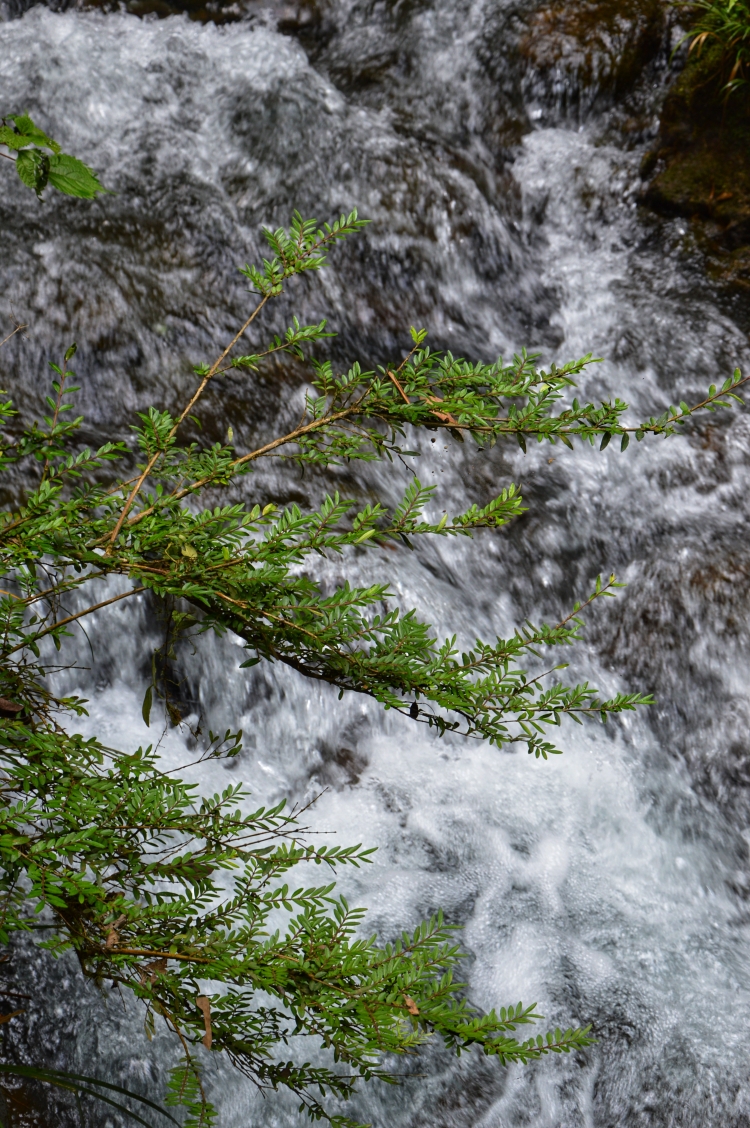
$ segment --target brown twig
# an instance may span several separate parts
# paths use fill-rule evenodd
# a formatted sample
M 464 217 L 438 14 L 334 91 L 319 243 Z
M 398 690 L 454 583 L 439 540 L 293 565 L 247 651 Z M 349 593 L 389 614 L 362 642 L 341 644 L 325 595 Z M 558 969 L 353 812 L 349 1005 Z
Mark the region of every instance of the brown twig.
M 167 441 L 171 440 L 181 424 L 193 408 L 210 380 L 214 376 L 233 347 L 242 336 L 269 299 L 270 294 L 266 294 L 261 300 L 253 312 L 202 379 L 196 391 L 176 422 L 170 430 Z M 109 539 L 108 555 L 120 532 L 130 510 L 142 486 L 159 457 L 163 454 L 163 450 L 159 450 L 151 458 L 135 484 L 124 506 L 121 514 Z
M 28 324 L 18 324 L 14 330 L 9 334 L 8 334 L 4 340 L 0 342 L 0 348 L 18 332 L 28 327 Z
M 392 371 L 388 368 L 387 374 L 395 386 L 407 405 L 412 405 L 402 386 Z
M 34 642 L 56 630 L 91 613 L 116 602 L 147 590 L 146 586 L 141 586 L 96 604 L 56 622 L 34 636 Z M 6 657 L 18 650 L 27 647 L 27 642 L 21 642 L 6 652 Z

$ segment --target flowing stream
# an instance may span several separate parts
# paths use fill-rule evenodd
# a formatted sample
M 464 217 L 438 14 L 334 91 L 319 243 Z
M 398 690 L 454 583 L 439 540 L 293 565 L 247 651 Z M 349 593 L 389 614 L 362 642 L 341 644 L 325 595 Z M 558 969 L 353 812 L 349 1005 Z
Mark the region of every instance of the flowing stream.
M 597 573 L 615 570 L 630 586 L 593 615 L 569 671 L 609 692 L 631 687 L 655 692 L 658 705 L 614 724 L 564 728 L 564 757 L 545 763 L 453 739 L 437 741 L 418 726 L 276 668 L 240 671 L 243 654 L 232 639 L 211 640 L 181 661 L 183 709 L 213 727 L 242 726 L 246 746 L 238 765 L 202 768 L 200 785 L 211 790 L 243 777 L 257 802 L 302 801 L 326 788 L 311 817 L 317 828 L 380 847 L 374 865 L 342 880 L 348 897 L 370 907 L 369 926 L 387 938 L 438 908 L 463 925 L 471 996 L 483 1006 L 536 1001 L 548 1024 L 592 1023 L 599 1043 L 584 1054 L 506 1069 L 470 1053 L 457 1061 L 434 1046 L 408 1068 L 400 1088 L 368 1087 L 348 1111 L 379 1128 L 736 1128 L 750 1124 L 750 936 L 748 678 L 750 422 L 737 411 L 714 417 L 685 436 L 609 450 L 499 447 L 488 453 L 419 437 L 421 480 L 439 485 L 439 509 L 485 502 L 511 480 L 519 482 L 530 511 L 510 529 L 408 550 L 360 552 L 344 564 L 351 578 L 389 581 L 397 599 L 464 641 L 505 633 L 526 616 L 553 617 L 587 594 Z M 295 284 L 262 329 L 329 316 L 336 360 L 381 361 L 404 348 L 410 323 L 428 327 L 433 345 L 487 360 L 528 345 L 549 363 L 592 352 L 603 359 L 581 382 L 584 396 L 622 394 L 641 415 L 696 396 L 748 360 L 746 305 L 706 277 L 688 222 L 651 217 L 638 206 L 640 160 L 653 136 L 668 71 L 669 35 L 628 92 L 612 98 L 603 84 L 582 87 L 574 69 L 535 72 L 521 49 L 533 6 L 508 0 L 334 0 L 291 8 L 250 4 L 225 23 L 42 7 L 0 9 L 0 108 L 30 113 L 70 151 L 91 163 L 114 192 L 93 204 L 50 197 L 43 205 L 6 174 L 0 199 L 0 318 L 16 316 L 30 326 L 0 352 L 0 377 L 24 409 L 38 413 L 49 361 L 76 339 L 82 405 L 91 434 L 106 426 L 126 435 L 132 412 L 153 402 L 175 405 L 191 383 L 191 366 L 216 354 L 249 304 L 236 267 L 262 253 L 260 225 L 286 222 L 294 208 L 322 219 L 356 206 L 373 224 L 334 254 L 330 271 Z M 170 1051 L 163 1034 L 147 1045 L 136 1009 L 98 995 L 74 970 L 23 950 L 16 966 L 36 997 L 21 1038 L 27 1055 L 139 1084 L 158 1097 Z M 75 645 L 81 669 L 67 676 L 92 702 L 86 729 L 125 749 L 150 739 L 139 714 L 159 625 L 146 605 L 102 614 Z M 282 368 L 215 388 L 203 413 L 209 437 L 233 430 L 240 447 L 288 416 L 299 396 L 300 372 Z M 297 1103 L 281 1094 L 262 1100 L 244 1080 L 219 1064 L 208 1078 L 224 1126 L 294 1126 Z M 247 499 L 317 501 L 327 484 L 283 465 L 269 465 L 243 484 Z M 398 497 L 409 472 L 388 465 L 338 472 L 336 486 L 352 496 Z M 162 744 L 170 763 L 185 757 L 185 739 L 173 730 Z M 321 564 L 326 584 L 342 580 L 344 563 Z M 92 1105 L 92 1124 L 120 1123 Z

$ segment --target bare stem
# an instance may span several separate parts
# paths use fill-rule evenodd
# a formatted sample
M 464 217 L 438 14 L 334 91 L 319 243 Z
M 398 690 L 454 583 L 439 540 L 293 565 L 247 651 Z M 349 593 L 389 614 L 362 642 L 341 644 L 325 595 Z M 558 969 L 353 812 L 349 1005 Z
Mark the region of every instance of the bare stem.
M 6 336 L 3 341 L 0 342 L 0 348 L 18 332 L 28 327 L 27 324 L 19 324 L 11 333 Z M 1 156 L 6 154 L 0 154 Z
M 169 433 L 167 442 L 172 439 L 178 428 L 193 408 L 210 380 L 216 373 L 231 350 L 244 333 L 267 302 L 270 295 L 266 293 L 253 312 L 202 379 L 198 388 L 172 428 Z M 120 532 L 130 510 L 139 492 L 158 459 L 163 454 L 163 450 L 159 450 L 151 458 L 133 488 L 126 502 L 110 537 L 107 551 L 108 555 Z
M 79 612 L 58 621 L 34 635 L 34 641 L 38 641 L 39 639 L 64 626 L 100 609 L 116 602 L 147 590 L 145 586 L 141 586 L 93 605 Z M 18 650 L 26 648 L 28 643 L 24 641 L 6 652 L 6 657 Z

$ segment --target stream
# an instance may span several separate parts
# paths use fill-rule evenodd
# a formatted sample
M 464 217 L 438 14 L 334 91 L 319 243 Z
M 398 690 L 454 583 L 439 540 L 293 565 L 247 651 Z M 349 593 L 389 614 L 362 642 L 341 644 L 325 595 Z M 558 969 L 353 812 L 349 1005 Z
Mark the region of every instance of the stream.
M 615 571 L 629 586 L 593 613 L 567 673 L 609 693 L 635 688 L 656 694 L 656 706 L 610 724 L 563 727 L 564 755 L 547 763 L 450 737 L 440 741 L 410 721 L 276 667 L 238 670 L 245 655 L 233 638 L 209 639 L 180 655 L 181 706 L 186 717 L 246 734 L 239 763 L 204 765 L 198 782 L 210 792 L 242 777 L 259 803 L 317 800 L 310 821 L 340 841 L 378 846 L 374 865 L 341 878 L 348 899 L 369 907 L 368 928 L 389 939 L 439 907 L 463 929 L 470 994 L 483 1007 L 535 1001 L 548 1026 L 592 1023 L 598 1044 L 581 1054 L 508 1069 L 472 1053 L 455 1059 L 435 1045 L 404 1068 L 403 1086 L 366 1086 L 346 1111 L 378 1128 L 739 1128 L 750 1125 L 750 650 L 746 623 L 750 609 L 750 418 L 741 410 L 716 414 L 684 436 L 607 449 L 499 446 L 488 452 L 418 436 L 420 478 L 439 487 L 440 510 L 485 503 L 511 480 L 519 484 L 529 512 L 508 529 L 396 551 L 377 549 L 319 565 L 323 583 L 388 581 L 396 599 L 462 642 L 508 633 L 526 617 L 553 619 L 589 593 L 597 574 Z M 325 273 L 295 281 L 253 340 L 284 328 L 293 312 L 305 323 L 328 317 L 335 361 L 379 363 L 408 347 L 410 324 L 426 327 L 433 346 L 485 361 L 528 346 L 548 364 L 591 353 L 604 360 L 588 369 L 578 395 L 595 399 L 620 394 L 640 417 L 693 398 L 749 362 L 747 302 L 708 278 L 687 220 L 654 217 L 639 205 L 641 159 L 655 135 L 675 28 L 624 93 L 581 80 L 574 69 L 534 70 L 522 48 L 535 5 L 512 0 L 360 0 L 233 6 L 224 21 L 8 4 L 0 6 L 0 108 L 30 114 L 66 149 L 90 163 L 113 193 L 92 203 L 51 196 L 43 204 L 6 174 L 0 202 L 0 330 L 16 317 L 29 325 L 0 352 L 0 379 L 24 410 L 38 414 L 53 360 L 74 340 L 87 434 L 126 434 L 134 412 L 156 402 L 173 408 L 191 385 L 191 366 L 217 354 L 249 307 L 239 266 L 264 254 L 260 226 L 286 223 L 295 208 L 323 221 L 355 206 L 372 224 L 334 253 Z M 73 963 L 51 961 L 23 948 L 17 973 L 34 995 L 18 1052 L 139 1086 L 158 1100 L 173 1050 L 165 1034 L 146 1043 L 137 1009 L 82 982 Z M 159 626 L 146 603 L 102 613 L 70 647 L 80 663 L 65 682 L 91 700 L 84 731 L 124 749 L 153 740 L 140 712 Z M 207 396 L 202 420 L 209 439 L 232 430 L 241 449 L 285 419 L 300 395 L 299 371 L 271 367 L 258 378 L 232 378 Z M 206 1078 L 224 1128 L 289 1128 L 302 1123 L 291 1096 L 262 1096 L 219 1061 Z M 246 500 L 316 503 L 331 483 L 272 462 L 241 485 Z M 398 499 L 409 470 L 389 463 L 337 470 L 334 485 L 354 497 Z M 190 739 L 171 729 L 161 745 L 168 763 L 182 763 Z M 92 1125 L 120 1125 L 118 1118 L 90 1105 Z M 79 1124 L 63 1101 L 51 1122 Z

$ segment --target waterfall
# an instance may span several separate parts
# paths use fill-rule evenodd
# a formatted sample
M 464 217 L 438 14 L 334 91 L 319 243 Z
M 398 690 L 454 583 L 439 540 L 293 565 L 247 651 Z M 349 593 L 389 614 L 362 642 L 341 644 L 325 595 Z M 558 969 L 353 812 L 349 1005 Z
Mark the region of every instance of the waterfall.
M 740 1128 L 750 1117 L 746 1032 L 750 1021 L 748 686 L 750 427 L 742 410 L 718 415 L 688 435 L 615 449 L 498 446 L 489 452 L 420 437 L 420 479 L 438 485 L 442 509 L 485 502 L 511 480 L 519 484 L 530 511 L 509 529 L 482 533 L 472 541 L 372 551 L 320 564 L 324 581 L 388 581 L 396 599 L 465 642 L 510 631 L 527 616 L 551 618 L 587 594 L 597 573 L 615 570 L 629 587 L 592 616 L 583 642 L 571 653 L 572 677 L 586 677 L 608 694 L 627 688 L 654 691 L 658 705 L 614 723 L 562 729 L 563 756 L 548 764 L 448 736 L 442 741 L 354 696 L 344 698 L 279 666 L 238 670 L 243 654 L 232 638 L 210 639 L 179 657 L 184 710 L 218 728 L 242 727 L 245 747 L 238 763 L 203 765 L 194 776 L 209 791 L 243 778 L 258 803 L 317 796 L 311 823 L 340 841 L 378 845 L 375 863 L 341 882 L 350 900 L 369 906 L 368 927 L 387 939 L 439 907 L 464 929 L 469 990 L 482 1007 L 536 1001 L 549 1026 L 592 1023 L 599 1043 L 584 1054 L 506 1069 L 470 1053 L 457 1061 L 434 1046 L 405 1067 L 402 1087 L 365 1086 L 349 1112 L 381 1128 L 636 1128 L 647 1125 Z M 38 6 L 0 24 L 0 107 L 30 114 L 66 148 L 92 165 L 114 195 L 87 202 L 50 197 L 42 206 L 7 174 L 0 203 L 0 314 L 29 324 L 0 353 L 0 378 L 26 413 L 39 413 L 50 361 L 76 339 L 81 408 L 91 433 L 126 434 L 133 412 L 153 402 L 172 407 L 190 386 L 192 366 L 217 354 L 248 306 L 238 266 L 262 254 L 260 226 L 286 222 L 294 208 L 323 220 L 355 206 L 373 223 L 335 255 L 323 276 L 296 281 L 257 334 L 279 331 L 292 311 L 309 323 L 328 316 L 336 360 L 378 363 L 405 347 L 410 324 L 427 327 L 432 345 L 485 361 L 527 345 L 550 363 L 592 352 L 603 359 L 581 381 L 581 399 L 620 393 L 640 416 L 699 394 L 749 359 L 740 306 L 704 273 L 686 220 L 655 218 L 638 207 L 640 161 L 653 133 L 668 64 L 661 48 L 628 93 L 584 98 L 564 69 L 546 84 L 529 70 L 520 47 L 532 9 L 503 0 L 429 0 L 376 4 L 321 0 L 290 11 L 250 4 L 228 23 Z M 170 1051 L 165 1034 L 145 1042 L 137 1007 L 82 983 L 73 963 L 54 965 L 24 947 L 15 966 L 34 996 L 23 1052 L 160 1091 Z M 91 701 L 82 729 L 124 749 L 147 742 L 140 709 L 159 624 L 147 603 L 97 614 L 69 648 L 79 665 L 64 677 Z M 239 446 L 270 430 L 298 395 L 299 373 L 272 368 L 213 388 L 204 406 L 205 435 L 222 437 L 231 424 Z M 207 1081 L 225 1125 L 294 1126 L 297 1102 L 278 1093 L 264 1100 L 220 1061 Z M 316 503 L 327 482 L 272 463 L 238 486 L 247 499 Z M 337 488 L 353 496 L 397 497 L 409 471 L 387 465 L 336 471 Z M 169 764 L 187 759 L 185 734 L 172 729 L 161 746 Z

